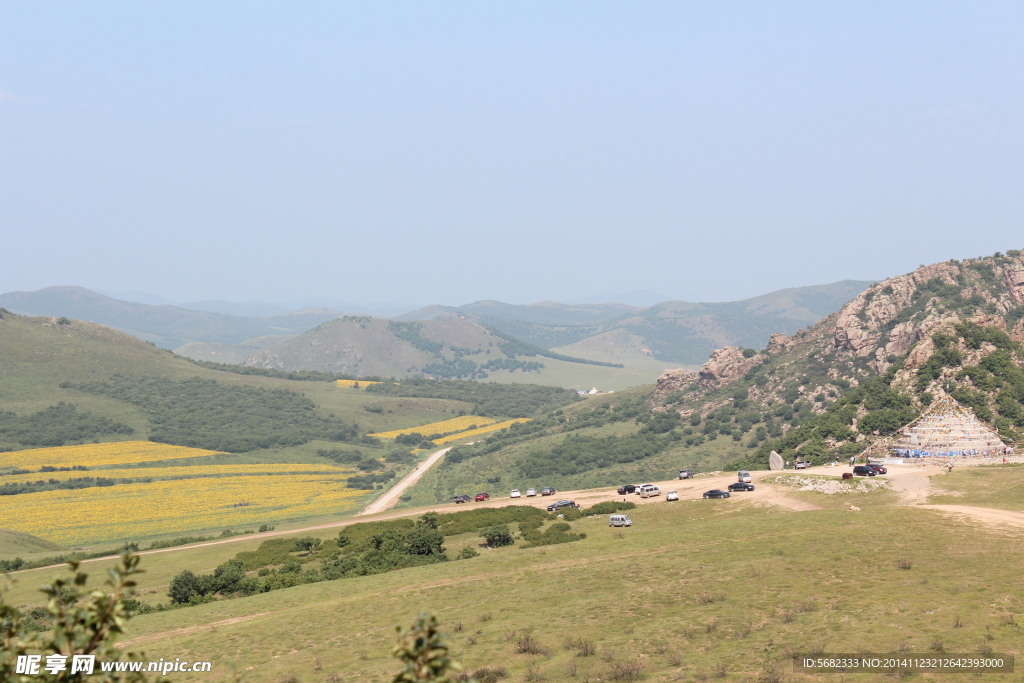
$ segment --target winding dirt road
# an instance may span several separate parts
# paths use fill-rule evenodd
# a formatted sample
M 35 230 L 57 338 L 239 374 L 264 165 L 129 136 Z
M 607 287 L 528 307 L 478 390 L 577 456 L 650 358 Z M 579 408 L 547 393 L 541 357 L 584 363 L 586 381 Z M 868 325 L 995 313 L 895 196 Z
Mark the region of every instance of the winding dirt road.
M 394 506 L 404 492 L 412 486 L 452 448 L 447 447 L 432 454 L 425 460 L 415 467 L 413 471 L 400 480 L 397 484 L 360 512 L 359 515 L 368 515 L 384 511 Z

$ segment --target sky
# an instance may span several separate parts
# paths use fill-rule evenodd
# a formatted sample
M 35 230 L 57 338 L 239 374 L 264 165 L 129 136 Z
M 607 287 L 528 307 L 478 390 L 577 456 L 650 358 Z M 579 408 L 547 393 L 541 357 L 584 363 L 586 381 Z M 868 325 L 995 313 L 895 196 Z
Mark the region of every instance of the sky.
M 107 293 L 143 292 L 170 301 L 313 301 L 457 305 L 488 298 L 513 303 L 569 301 L 643 290 L 665 299 L 728 302 L 780 289 L 849 279 L 878 280 L 930 263 L 1024 248 L 1024 4 L 1017 2 L 761 2 L 374 2 L 187 0 L 168 2 L 0 0 L 0 293 L 74 284 Z

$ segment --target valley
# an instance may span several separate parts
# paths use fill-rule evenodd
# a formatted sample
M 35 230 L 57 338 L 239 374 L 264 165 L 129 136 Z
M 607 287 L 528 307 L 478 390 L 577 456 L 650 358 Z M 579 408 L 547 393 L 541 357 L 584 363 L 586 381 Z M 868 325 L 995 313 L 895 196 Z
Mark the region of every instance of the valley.
M 794 654 L 864 652 L 1017 654 L 1024 603 L 1013 572 L 1021 563 L 1024 470 L 1013 453 L 1024 429 L 1024 258 L 1013 251 L 980 259 L 935 264 L 876 283 L 803 330 L 770 334 L 763 347 L 722 346 L 695 369 L 672 369 L 639 383 L 620 351 L 638 341 L 622 331 L 545 348 L 469 318 L 471 311 L 424 311 L 418 320 L 333 319 L 287 342 L 325 363 L 232 365 L 193 361 L 108 327 L 79 320 L 0 313 L 0 519 L 0 565 L 15 581 L 4 597 L 41 633 L 50 626 L 36 587 L 69 559 L 81 561 L 93 587 L 120 551 L 138 552 L 143 568 L 124 645 L 151 658 L 186 657 L 217 662 L 219 679 L 294 681 L 389 680 L 398 663 L 390 657 L 395 626 L 408 626 L 421 609 L 436 614 L 466 672 L 479 680 L 815 680 L 791 668 Z M 885 475 L 843 480 L 853 458 L 884 457 L 897 432 L 933 409 L 973 415 L 1010 456 L 1004 465 L 938 467 L 935 455 L 891 463 Z M 343 345 L 365 350 L 384 345 L 405 361 L 475 372 L 494 359 L 493 377 L 451 378 L 345 375 Z M 532 364 L 622 373 L 623 388 L 583 391 L 536 383 Z M 702 495 L 735 482 L 737 469 L 750 470 L 755 490 L 712 501 Z M 772 453 L 811 464 L 798 472 L 769 472 Z M 618 495 L 617 485 L 659 485 L 660 496 Z M 608 527 L 613 511 L 629 515 L 632 527 Z M 490 499 L 457 504 L 454 496 L 482 494 Z M 549 513 L 546 506 L 564 498 L 576 505 Z M 556 488 L 554 495 L 526 497 L 527 489 Z M 683 467 L 698 474 L 688 481 L 671 478 Z M 473 328 L 474 348 L 456 331 Z M 480 306 L 472 315 L 493 315 L 494 307 Z

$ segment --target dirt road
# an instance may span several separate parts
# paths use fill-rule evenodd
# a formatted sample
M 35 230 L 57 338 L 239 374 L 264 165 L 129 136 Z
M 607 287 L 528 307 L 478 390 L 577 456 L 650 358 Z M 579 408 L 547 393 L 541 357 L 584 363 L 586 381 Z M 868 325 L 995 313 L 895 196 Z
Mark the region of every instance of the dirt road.
M 387 510 L 394 506 L 402 495 L 422 477 L 424 473 L 437 463 L 452 447 L 448 447 L 434 453 L 416 467 L 393 487 L 358 514 L 367 515 Z

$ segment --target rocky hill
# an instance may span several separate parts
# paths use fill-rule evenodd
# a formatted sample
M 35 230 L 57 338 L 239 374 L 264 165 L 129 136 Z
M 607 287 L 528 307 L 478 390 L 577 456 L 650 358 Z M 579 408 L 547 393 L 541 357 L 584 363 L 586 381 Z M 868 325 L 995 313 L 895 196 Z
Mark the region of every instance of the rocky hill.
M 938 392 L 946 392 L 973 408 L 981 419 L 991 421 L 1005 439 L 1016 443 L 1024 433 L 1024 416 L 1019 406 L 1024 397 L 1024 359 L 1020 344 L 1024 339 L 1024 258 L 1017 250 L 988 257 L 929 265 L 872 286 L 814 326 L 790 336 L 776 333 L 762 351 L 729 347 L 716 350 L 699 371 L 668 371 L 658 381 L 653 400 L 658 410 L 671 409 L 685 416 L 699 415 L 701 422 L 741 408 L 769 414 L 761 422 L 762 435 L 777 436 L 775 440 L 753 438 L 753 446 L 759 446 L 753 461 L 760 462 L 771 448 L 795 451 L 812 458 L 860 451 L 867 439 L 894 431 L 925 408 Z
M 950 395 L 999 431 L 1004 442 L 1019 442 L 1024 433 L 1024 260 L 1018 250 L 989 257 L 927 266 L 869 287 L 819 323 L 791 334 L 774 333 L 762 350 L 730 346 L 717 349 L 698 371 L 674 370 L 663 374 L 652 391 L 635 390 L 592 398 L 477 445 L 457 447 L 441 466 L 445 488 L 438 486 L 437 496 L 462 488 L 488 484 L 498 487 L 528 480 L 563 488 L 602 486 L 671 476 L 673 469 L 713 470 L 730 467 L 765 468 L 772 449 L 791 460 L 799 455 L 816 463 L 861 452 L 875 439 L 889 435 L 915 418 L 943 392 Z

